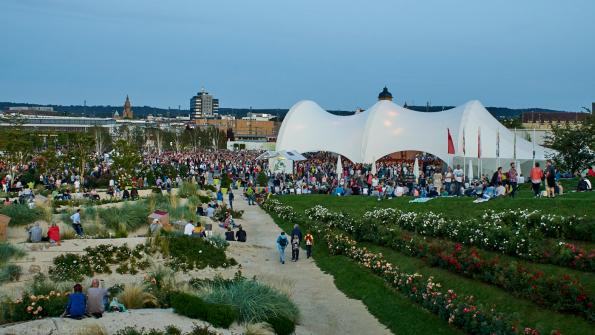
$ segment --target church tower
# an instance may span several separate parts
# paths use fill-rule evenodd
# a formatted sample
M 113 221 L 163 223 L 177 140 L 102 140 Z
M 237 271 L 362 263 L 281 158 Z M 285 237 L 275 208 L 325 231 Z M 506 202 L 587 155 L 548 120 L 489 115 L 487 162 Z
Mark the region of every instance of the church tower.
M 124 105 L 123 118 L 126 119 L 133 119 L 133 113 L 131 108 L 131 104 L 128 96 L 127 94 L 126 100 Z

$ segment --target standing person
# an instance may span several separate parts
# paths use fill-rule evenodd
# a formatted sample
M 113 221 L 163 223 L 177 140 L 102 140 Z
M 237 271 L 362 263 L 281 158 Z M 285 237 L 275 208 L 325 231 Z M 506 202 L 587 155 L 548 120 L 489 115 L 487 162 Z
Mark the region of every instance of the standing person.
M 77 211 L 69 218 L 71 219 L 73 228 L 78 236 L 83 236 L 83 230 L 81 222 L 80 211 L 80 209 L 75 210 Z
M 228 197 L 230 208 L 233 212 L 233 201 L 235 197 L 234 193 L 232 191 L 230 187 L 228 194 Z
M 540 193 L 541 183 L 544 177 L 543 171 L 541 170 L 539 162 L 535 162 L 535 166 L 531 169 L 530 175 L 532 186 L 532 187 L 535 197 L 539 197 Z
M 517 186 L 518 174 L 515 168 L 515 164 L 516 163 L 512 162 L 510 164 L 510 168 L 508 174 L 508 179 L 511 190 L 510 195 L 513 199 L 514 197 L 516 192 Z
M 442 179 L 443 177 L 441 172 L 437 169 L 436 170 L 432 177 L 433 184 L 439 196 L 441 194 L 442 186 Z
M 224 203 L 224 199 L 223 194 L 221 190 L 219 190 L 216 195 L 217 202 L 219 206 L 222 206 Z
M 547 160 L 546 165 L 546 170 L 545 174 L 546 180 L 546 193 L 548 197 L 554 198 L 555 196 L 555 169 L 553 165 L 551 160 Z
M 445 187 L 448 194 L 449 195 L 451 195 L 452 191 L 451 188 L 453 177 L 453 172 L 451 167 L 448 167 L 445 177 Z
M 305 236 L 306 249 L 307 255 L 307 259 L 309 259 L 310 258 L 312 254 L 313 238 L 313 237 L 310 231 L 309 230 Z
M 295 224 L 291 234 L 292 252 L 292 261 L 297 261 L 299 257 L 299 251 L 300 243 L 302 239 L 303 236 L 298 224 Z
M 288 239 L 285 233 L 285 232 L 282 231 L 277 239 L 276 244 L 277 242 L 277 247 L 280 257 L 280 262 L 285 265 L 285 249 L 289 243 Z
M 108 293 L 107 289 L 100 287 L 100 281 L 97 279 L 93 279 L 90 287 L 87 291 L 87 312 L 96 318 L 101 318 L 105 310 L 105 306 L 107 301 Z
M 453 172 L 453 174 L 455 182 L 455 195 L 460 196 L 461 194 L 461 186 L 463 185 L 464 177 L 464 172 L 461 168 L 459 164 L 458 164 L 456 169 Z
M 299 258 L 300 241 L 297 236 L 292 236 L 291 246 L 292 248 L 292 260 L 293 262 L 297 262 Z
M 248 205 L 254 205 L 253 197 L 254 193 L 254 191 L 252 187 L 250 185 L 245 191 L 248 202 Z

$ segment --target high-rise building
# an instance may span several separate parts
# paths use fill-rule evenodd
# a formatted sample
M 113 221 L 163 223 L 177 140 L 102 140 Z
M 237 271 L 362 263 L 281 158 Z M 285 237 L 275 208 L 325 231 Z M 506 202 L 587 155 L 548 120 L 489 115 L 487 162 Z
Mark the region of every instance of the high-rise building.
M 214 98 L 203 88 L 197 95 L 192 97 L 190 101 L 190 108 L 191 118 L 194 119 L 209 117 L 213 117 L 218 112 L 219 106 L 219 100 Z
M 133 119 L 133 114 L 130 100 L 129 99 L 128 94 L 124 105 L 123 115 L 122 115 L 124 119 Z

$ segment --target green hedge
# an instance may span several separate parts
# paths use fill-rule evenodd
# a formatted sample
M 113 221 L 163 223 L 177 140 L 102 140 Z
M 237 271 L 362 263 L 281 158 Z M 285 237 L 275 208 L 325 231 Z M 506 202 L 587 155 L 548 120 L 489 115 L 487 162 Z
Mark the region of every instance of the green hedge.
M 291 320 L 283 316 L 279 315 L 271 318 L 266 321 L 272 326 L 274 330 L 277 335 L 289 335 L 295 333 L 295 323 Z
M 196 319 L 200 319 L 210 323 L 211 324 L 216 327 L 228 328 L 234 321 L 238 319 L 239 315 L 236 309 L 228 305 L 216 304 L 211 304 L 207 303 L 198 297 L 187 293 L 176 292 L 171 295 L 171 305 L 173 308 L 175 313 Z

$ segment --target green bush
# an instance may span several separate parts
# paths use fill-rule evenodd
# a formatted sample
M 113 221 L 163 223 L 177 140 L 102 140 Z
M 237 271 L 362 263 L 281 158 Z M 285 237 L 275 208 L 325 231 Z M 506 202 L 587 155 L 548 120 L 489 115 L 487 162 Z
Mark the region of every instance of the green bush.
M 13 264 L 8 264 L 0 266 L 0 283 L 2 283 L 10 281 L 18 281 L 20 277 L 22 274 L 22 270 L 20 266 Z
M 32 209 L 29 208 L 28 205 L 22 204 L 10 204 L 12 205 L 0 206 L 0 214 L 1 214 L 11 217 L 10 225 L 23 225 L 30 224 L 38 220 L 43 219 L 44 215 L 43 209 L 36 207 Z
M 178 192 L 178 196 L 182 198 L 188 198 L 192 196 L 194 196 L 198 194 L 198 187 L 196 184 L 188 182 L 183 182 L 179 187 Z
M 290 300 L 288 296 L 278 291 L 263 283 L 253 280 L 249 280 L 239 276 L 232 280 L 216 280 L 201 284 L 197 294 L 206 301 L 210 303 L 222 304 L 234 306 L 239 313 L 239 321 L 248 323 L 267 322 L 271 316 L 281 316 L 294 322 L 299 319 L 299 311 L 296 305 Z
M 6 262 L 12 258 L 17 258 L 21 257 L 25 255 L 24 251 L 8 243 L 0 243 L 0 263 Z
M 233 266 L 238 263 L 232 258 L 227 258 L 225 254 L 225 249 L 219 247 L 202 238 L 191 237 L 175 233 L 168 233 L 162 232 L 153 242 L 163 254 L 169 256 L 167 263 L 172 269 L 177 270 L 188 271 L 194 269 L 202 269 L 208 266 L 212 268 Z
M 180 329 L 172 325 L 168 325 L 170 326 L 166 326 L 164 331 L 159 330 L 155 329 L 145 330 L 143 327 L 139 330 L 135 328 L 131 327 L 127 327 L 115 333 L 115 335 L 217 335 L 218 333 L 210 330 L 208 326 L 203 326 L 195 325 L 192 331 L 188 333 L 182 333 Z
M 207 303 L 198 297 L 187 293 L 176 292 L 171 295 L 171 304 L 174 309 L 175 313 L 197 319 L 201 319 L 210 323 L 216 327 L 228 328 L 238 317 L 238 312 L 232 307 L 228 305 L 216 304 Z
M 281 315 L 269 318 L 266 322 L 272 326 L 274 330 L 277 335 L 289 335 L 295 333 L 295 323 L 291 320 Z

